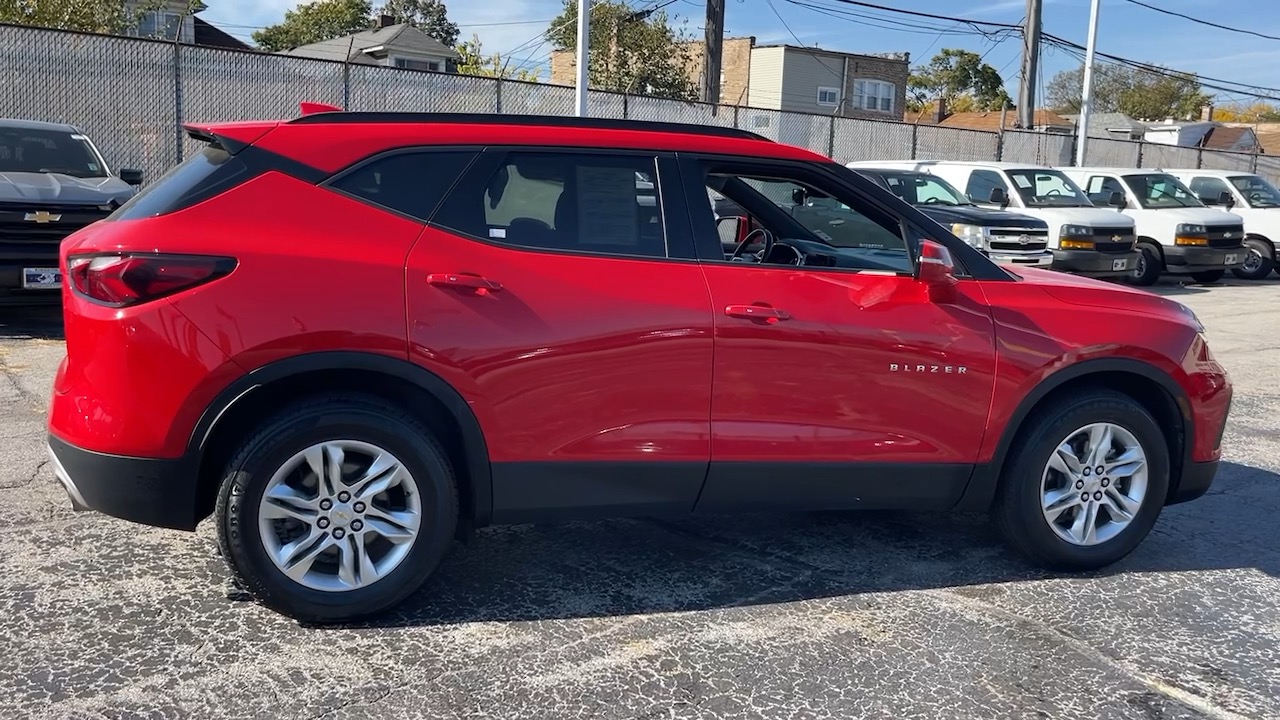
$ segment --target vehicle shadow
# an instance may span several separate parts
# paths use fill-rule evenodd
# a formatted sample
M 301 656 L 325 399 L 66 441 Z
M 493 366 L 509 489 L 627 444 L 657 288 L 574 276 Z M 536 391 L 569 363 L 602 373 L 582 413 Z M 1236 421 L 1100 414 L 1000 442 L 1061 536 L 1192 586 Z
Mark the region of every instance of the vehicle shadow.
M 1143 289 L 1161 295 L 1177 295 L 1200 294 L 1223 288 L 1263 288 L 1280 284 L 1280 277 L 1274 275 L 1262 280 L 1244 280 L 1229 276 L 1212 283 L 1198 283 L 1188 277 L 1163 277 L 1154 285 Z
M 0 307 L 0 340 L 19 340 L 32 339 L 61 340 L 65 339 L 61 306 L 56 303 L 51 305 Z
M 824 512 L 770 516 L 760 515 L 671 520 L 626 520 L 490 528 L 477 533 L 468 546 L 452 553 L 425 588 L 388 615 L 359 626 L 385 627 L 544 620 L 680 612 L 787 602 L 877 592 L 960 587 L 1055 577 L 1005 549 L 983 515 Z M 1196 501 L 1166 508 L 1156 528 L 1131 556 L 1091 577 L 1137 573 L 1250 568 L 1280 577 L 1280 547 L 1274 543 L 1273 509 L 1280 505 L 1280 475 L 1250 467 L 1225 463 L 1211 492 Z

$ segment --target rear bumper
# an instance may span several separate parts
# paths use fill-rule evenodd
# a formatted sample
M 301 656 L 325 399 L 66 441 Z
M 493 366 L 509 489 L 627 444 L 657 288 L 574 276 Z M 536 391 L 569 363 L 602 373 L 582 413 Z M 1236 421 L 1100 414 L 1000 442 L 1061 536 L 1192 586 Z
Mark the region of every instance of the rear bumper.
M 1166 269 L 1171 272 L 1197 272 L 1238 268 L 1244 265 L 1248 250 L 1242 246 L 1231 248 L 1220 248 L 1181 246 L 1167 246 L 1163 248 Z M 1228 262 L 1229 256 L 1234 256 L 1234 262 Z
M 1137 251 L 1124 253 L 1101 252 L 1093 250 L 1066 250 L 1052 249 L 1053 259 L 1052 269 L 1072 273 L 1096 277 L 1116 277 L 1128 275 L 1135 269 L 1138 256 Z M 1124 261 L 1122 267 L 1116 268 L 1117 261 Z
M 1184 467 L 1182 475 L 1168 497 L 1166 505 L 1178 504 L 1196 499 L 1204 495 L 1213 483 L 1220 465 L 1219 459 L 1214 461 L 1189 463 Z
M 195 464 L 187 459 L 162 459 L 121 456 L 95 452 L 73 446 L 51 434 L 48 438 L 48 452 L 55 475 L 66 490 L 75 510 L 91 510 L 142 524 L 184 530 L 194 530 L 198 522 L 196 515 L 196 496 L 197 474 Z

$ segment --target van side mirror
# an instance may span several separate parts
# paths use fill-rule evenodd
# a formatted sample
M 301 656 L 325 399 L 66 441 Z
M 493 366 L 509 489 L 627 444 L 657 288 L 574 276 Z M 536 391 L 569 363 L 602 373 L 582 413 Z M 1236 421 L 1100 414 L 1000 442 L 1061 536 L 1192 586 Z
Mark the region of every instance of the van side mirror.
M 1123 192 L 1118 191 L 1114 191 L 1110 193 L 1108 200 L 1108 205 L 1117 209 L 1123 209 L 1127 207 L 1127 201 Z
M 144 178 L 144 174 L 142 170 L 138 169 L 121 169 L 118 176 L 129 185 L 138 186 L 142 185 Z
M 925 288 L 931 301 L 941 303 L 952 302 L 955 298 L 958 281 L 954 274 L 955 268 L 953 259 L 948 249 L 943 245 L 933 240 L 925 239 L 921 241 L 916 269 L 916 278 Z
M 1224 191 L 1218 196 L 1217 203 L 1223 206 L 1228 210 L 1230 210 L 1234 207 L 1236 203 L 1234 195 L 1228 191 Z
M 989 203 L 998 205 L 1001 209 L 1005 209 L 1009 205 L 1010 201 L 1007 193 L 1003 188 L 997 187 L 992 189 L 989 198 Z

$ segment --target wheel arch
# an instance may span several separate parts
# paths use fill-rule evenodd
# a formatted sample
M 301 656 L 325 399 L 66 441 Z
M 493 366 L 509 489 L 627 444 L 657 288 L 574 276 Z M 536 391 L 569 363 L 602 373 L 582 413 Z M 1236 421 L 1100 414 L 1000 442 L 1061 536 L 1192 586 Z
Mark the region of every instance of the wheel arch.
M 1138 236 L 1135 241 L 1135 245 L 1142 244 L 1153 245 L 1160 257 L 1162 264 L 1165 262 L 1165 256 L 1163 248 L 1160 242 L 1154 238 L 1147 236 Z
M 1002 470 L 1014 444 L 1027 427 L 1027 422 L 1037 409 L 1058 398 L 1086 388 L 1105 388 L 1128 396 L 1148 410 L 1160 425 L 1170 443 L 1170 479 L 1168 497 L 1173 497 L 1185 469 L 1190 468 L 1194 421 L 1188 396 L 1172 377 L 1148 362 L 1126 358 L 1099 358 L 1078 363 L 1059 370 L 1044 379 L 1022 399 L 1004 427 L 991 461 L 978 466 L 957 506 L 957 510 L 984 511 L 990 508 L 1001 480 Z
M 212 511 L 223 468 L 240 439 L 249 431 L 253 420 L 286 402 L 338 388 L 366 393 L 403 407 L 430 427 L 446 449 L 460 485 L 460 533 L 489 524 L 492 514 L 492 487 L 489 454 L 479 422 L 462 395 L 438 375 L 407 360 L 357 351 L 314 352 L 273 362 L 249 372 L 218 394 L 201 416 L 190 435 L 187 452 L 197 467 L 195 520 L 207 518 Z
M 1245 240 L 1258 240 L 1266 243 L 1272 248 L 1272 260 L 1275 261 L 1277 248 L 1275 242 L 1265 235 L 1253 232 L 1246 232 Z

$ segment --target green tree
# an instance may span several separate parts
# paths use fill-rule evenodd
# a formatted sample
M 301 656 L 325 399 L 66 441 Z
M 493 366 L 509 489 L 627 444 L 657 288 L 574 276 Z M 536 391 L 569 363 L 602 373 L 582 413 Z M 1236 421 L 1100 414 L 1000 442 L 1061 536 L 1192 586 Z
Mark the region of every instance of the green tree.
M 252 37 L 257 45 L 264 50 L 278 52 L 370 29 L 371 3 L 367 0 L 315 0 L 300 5 L 286 13 L 282 22 L 255 32 Z
M 589 87 L 601 90 L 658 96 L 684 100 L 696 100 L 699 90 L 687 71 L 691 63 L 686 34 L 676 27 L 664 11 L 637 11 L 620 0 L 593 0 L 591 7 L 588 78 Z M 545 35 L 558 50 L 574 50 L 577 42 L 577 0 L 564 0 L 564 10 L 551 24 Z
M 162 0 L 152 0 L 134 5 L 132 13 L 123 0 L 0 0 L 0 22 L 22 25 L 88 32 L 116 34 L 136 26 L 141 15 L 166 5 Z M 192 0 L 187 7 L 188 15 L 204 8 L 198 0 Z
M 974 110 L 996 110 L 1013 107 L 1012 101 L 1005 89 L 1003 79 L 995 68 L 983 62 L 979 54 L 966 50 L 950 48 L 943 50 L 933 57 L 928 64 L 919 67 L 910 74 L 908 81 L 909 107 L 913 110 L 919 111 L 929 103 L 940 99 L 945 101 L 950 108 L 958 107 L 957 103 L 970 107 Z
M 479 37 L 473 34 L 472 39 L 455 47 L 461 58 L 457 64 L 458 73 L 531 82 L 538 82 L 539 73 L 511 67 L 509 58 L 505 60 L 497 53 L 485 56 Z
M 1280 122 L 1280 106 L 1262 101 L 1257 101 L 1249 104 L 1237 103 L 1225 105 L 1215 109 L 1214 114 L 1214 119 L 1224 122 L 1239 122 L 1243 123 L 1266 122 L 1271 123 Z
M 1198 118 L 1203 107 L 1209 103 L 1210 97 L 1202 91 L 1198 78 L 1193 74 L 1168 71 L 1162 68 L 1144 69 L 1110 65 L 1097 65 L 1093 75 L 1092 112 L 1118 112 L 1139 120 L 1184 119 Z M 1078 113 L 1081 105 L 1083 72 L 1082 68 L 1061 72 L 1053 77 L 1046 88 L 1046 98 L 1051 107 L 1061 112 Z
M 439 0 L 388 0 L 379 10 L 379 14 L 394 17 L 399 22 L 407 22 L 449 47 L 458 43 L 459 27 L 448 19 L 445 4 Z

